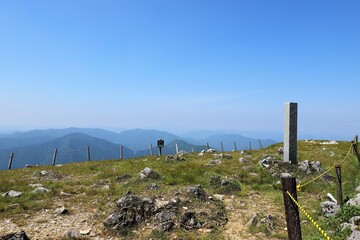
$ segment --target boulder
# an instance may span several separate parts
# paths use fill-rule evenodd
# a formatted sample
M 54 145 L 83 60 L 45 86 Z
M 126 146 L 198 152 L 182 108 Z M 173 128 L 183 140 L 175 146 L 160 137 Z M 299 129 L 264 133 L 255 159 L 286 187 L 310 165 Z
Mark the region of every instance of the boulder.
M 196 214 L 195 212 L 186 212 L 181 216 L 180 225 L 181 227 L 187 230 L 191 230 L 198 229 L 202 227 L 202 223 L 197 219 Z
M 360 193 L 360 184 L 355 190 L 356 192 Z
M 221 163 L 221 160 L 219 159 L 215 159 L 217 160 L 211 160 L 206 164 L 203 166 L 213 166 Z
M 22 231 L 15 233 L 11 233 L 4 236 L 0 236 L 0 240 L 30 240 L 24 231 Z
M 322 209 L 325 216 L 325 217 L 329 217 L 334 216 L 340 211 L 340 206 L 335 203 L 330 201 L 325 201 L 327 202 L 322 202 L 320 205 Z
M 154 179 L 159 179 L 161 178 L 159 174 L 151 169 L 147 167 L 143 169 L 140 173 L 140 178 L 143 179 L 149 178 Z

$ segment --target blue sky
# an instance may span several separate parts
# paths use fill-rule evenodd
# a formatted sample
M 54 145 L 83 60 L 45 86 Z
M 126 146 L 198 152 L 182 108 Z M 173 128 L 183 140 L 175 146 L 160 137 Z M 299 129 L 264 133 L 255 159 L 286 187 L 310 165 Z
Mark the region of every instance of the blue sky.
M 85 1 L 78 0 L 46 1 L 0 1 L 0 129 L 83 127 L 100 127 L 112 129 L 153 128 L 179 133 L 192 130 L 211 129 L 283 132 L 283 103 L 295 100 L 299 105 L 299 134 L 311 134 L 321 136 L 339 136 L 351 139 L 359 130 L 360 114 L 357 105 L 360 82 L 360 1 L 309 1 L 229 0 L 221 1 L 201 0 Z

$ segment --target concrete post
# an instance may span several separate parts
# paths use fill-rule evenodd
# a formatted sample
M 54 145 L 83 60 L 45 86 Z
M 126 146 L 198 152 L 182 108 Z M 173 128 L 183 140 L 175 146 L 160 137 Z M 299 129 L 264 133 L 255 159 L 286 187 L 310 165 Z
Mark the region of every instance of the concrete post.
M 284 161 L 287 162 L 291 162 L 291 164 L 297 164 L 297 107 L 297 103 L 289 102 L 291 103 L 285 103 L 284 126 Z

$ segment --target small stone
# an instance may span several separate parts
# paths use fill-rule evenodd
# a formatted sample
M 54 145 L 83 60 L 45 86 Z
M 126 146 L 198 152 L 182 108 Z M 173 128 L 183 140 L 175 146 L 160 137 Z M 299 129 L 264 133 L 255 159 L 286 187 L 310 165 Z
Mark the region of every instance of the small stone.
M 349 237 L 348 236 L 347 240 L 359 240 L 360 238 L 360 231 L 356 230 L 354 231 L 353 231 Z
M 18 192 L 13 190 L 10 190 L 10 191 L 3 194 L 2 195 L 2 196 L 7 197 L 18 197 L 22 195 L 23 194 L 22 192 Z
M 320 205 L 324 213 L 325 217 L 335 216 L 340 210 L 340 206 L 339 206 L 335 203 L 334 202 L 326 201 L 327 202 L 322 202 Z
M 64 214 L 68 214 L 69 212 L 70 211 L 63 206 L 60 207 L 56 209 L 55 210 L 55 214 L 59 215 Z
M 88 235 L 91 231 L 91 229 L 83 229 L 85 230 L 81 230 L 78 232 L 82 235 Z
M 214 194 L 214 197 L 219 200 L 223 200 L 225 195 L 218 194 Z
M 50 174 L 47 172 L 49 171 L 42 170 L 41 172 L 40 170 L 40 175 L 43 176 Z
M 79 232 L 78 230 L 74 229 L 69 229 L 65 231 L 64 236 L 66 238 L 72 239 L 76 239 L 79 238 L 80 233 Z
M 43 185 L 39 183 L 37 184 L 30 184 L 27 186 L 32 187 L 37 187 L 35 188 L 39 187 L 43 187 Z
M 36 188 L 36 189 L 31 192 L 33 193 L 45 193 L 50 191 L 50 190 L 43 187 L 40 187 Z
M 30 240 L 24 231 L 22 231 L 15 233 L 11 233 L 4 236 L 0 236 L 0 240 Z
M 248 162 L 248 160 L 244 159 L 246 158 L 240 157 L 239 160 L 239 162 L 243 164 L 244 163 Z

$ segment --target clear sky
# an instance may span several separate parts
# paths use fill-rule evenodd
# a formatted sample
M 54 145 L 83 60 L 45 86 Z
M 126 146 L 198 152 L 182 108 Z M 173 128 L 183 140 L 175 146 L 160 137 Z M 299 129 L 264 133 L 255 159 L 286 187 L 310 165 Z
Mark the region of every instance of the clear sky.
M 285 0 L 201 0 L 124 0 L 105 1 L 77 0 L 39 1 L 1 0 L 0 5 L 0 128 L 36 128 L 95 127 L 127 129 L 134 128 L 153 128 L 179 133 L 199 129 L 249 130 L 283 132 L 284 102 L 294 101 L 299 103 L 299 134 L 324 134 L 351 137 L 359 132 L 360 112 L 357 104 L 359 96 L 360 76 L 360 1 L 308 0 L 301 1 Z

